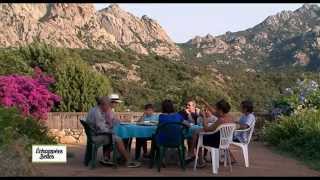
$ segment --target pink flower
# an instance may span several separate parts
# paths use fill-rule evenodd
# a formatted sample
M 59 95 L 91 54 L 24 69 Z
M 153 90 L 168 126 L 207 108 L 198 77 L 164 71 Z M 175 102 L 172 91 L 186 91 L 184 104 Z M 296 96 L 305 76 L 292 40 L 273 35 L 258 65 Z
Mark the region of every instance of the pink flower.
M 48 88 L 51 84 L 55 82 L 53 78 L 46 75 L 42 73 L 41 69 L 35 67 L 35 72 L 33 76 L 34 77 L 16 75 L 0 76 L 0 104 L 6 107 L 10 107 L 15 106 L 19 108 L 24 115 L 28 116 L 30 115 L 38 119 L 47 119 L 47 113 L 50 112 L 54 105 L 59 102 L 61 98 L 48 90 Z

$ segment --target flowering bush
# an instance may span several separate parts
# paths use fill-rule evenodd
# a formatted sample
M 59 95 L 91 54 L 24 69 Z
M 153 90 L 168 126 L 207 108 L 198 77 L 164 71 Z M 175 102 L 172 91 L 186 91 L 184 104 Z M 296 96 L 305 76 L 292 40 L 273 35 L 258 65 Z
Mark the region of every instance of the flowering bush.
M 38 119 L 46 119 L 48 113 L 54 105 L 60 101 L 60 97 L 54 94 L 48 90 L 50 84 L 54 83 L 54 78 L 44 75 L 39 68 L 35 68 L 35 72 L 33 77 L 16 75 L 0 76 L 0 104 L 6 107 L 10 107 L 15 106 L 21 110 L 24 115 L 28 116 L 30 115 Z
M 290 115 L 293 113 L 298 114 L 296 113 L 302 112 L 308 110 L 316 110 L 320 109 L 320 89 L 318 83 L 315 81 L 305 79 L 307 80 L 298 80 L 295 87 L 290 88 L 286 88 L 284 93 L 283 94 L 278 100 L 274 101 L 273 106 L 272 112 L 271 112 L 274 117 L 277 117 L 281 115 Z

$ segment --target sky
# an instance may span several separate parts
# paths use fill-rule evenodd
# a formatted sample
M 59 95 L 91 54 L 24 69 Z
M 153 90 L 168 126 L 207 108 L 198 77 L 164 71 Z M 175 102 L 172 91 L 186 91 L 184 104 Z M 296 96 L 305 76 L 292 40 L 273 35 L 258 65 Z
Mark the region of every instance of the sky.
M 204 36 L 209 33 L 213 36 L 223 34 L 228 31 L 234 32 L 247 29 L 256 25 L 261 22 L 270 15 L 273 15 L 284 10 L 295 10 L 304 4 L 294 3 L 284 4 L 280 3 L 272 4 L 264 4 L 260 3 L 254 4 L 220 4 L 216 3 L 208 4 L 202 3 L 197 4 L 193 3 L 179 4 L 169 3 L 171 4 L 141 3 L 117 3 L 122 9 L 131 13 L 139 17 L 146 15 L 159 23 L 169 35 L 174 42 L 179 43 L 185 42 L 197 35 Z M 109 5 L 108 3 L 96 3 L 95 6 L 97 10 L 103 9 Z

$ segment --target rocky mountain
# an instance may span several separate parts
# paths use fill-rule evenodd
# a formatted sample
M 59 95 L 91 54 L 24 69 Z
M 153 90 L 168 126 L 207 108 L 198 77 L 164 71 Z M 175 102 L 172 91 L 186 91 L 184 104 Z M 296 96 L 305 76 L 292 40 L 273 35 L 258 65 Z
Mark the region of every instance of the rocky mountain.
M 30 43 L 36 40 L 45 42 L 58 47 L 79 48 L 86 48 L 119 50 L 123 51 L 130 49 L 140 54 L 148 55 L 154 54 L 178 60 L 181 55 L 181 51 L 170 38 L 159 24 L 155 21 L 146 16 L 139 18 L 121 9 L 118 5 L 114 4 L 97 12 L 92 4 L 71 4 L 67 3 L 55 4 L 15 4 L 11 3 L 5 4 L 0 4 L 0 47 L 15 47 Z
M 234 62 L 236 63 L 251 64 L 255 66 L 258 64 L 263 64 L 263 67 L 268 66 L 283 64 L 295 66 L 299 65 L 304 66 L 319 64 L 319 63 L 313 61 L 319 61 L 317 53 L 319 49 L 318 43 L 320 43 L 320 7 L 314 4 L 306 4 L 294 11 L 283 11 L 275 15 L 267 17 L 264 21 L 257 25 L 244 31 L 234 32 L 228 32 L 219 36 L 213 36 L 209 34 L 204 37 L 197 36 L 180 46 L 184 47 L 185 52 L 187 51 L 190 57 L 194 59 L 201 59 L 205 58 L 209 59 L 213 57 L 218 57 L 223 60 L 218 62 L 224 63 L 230 63 Z

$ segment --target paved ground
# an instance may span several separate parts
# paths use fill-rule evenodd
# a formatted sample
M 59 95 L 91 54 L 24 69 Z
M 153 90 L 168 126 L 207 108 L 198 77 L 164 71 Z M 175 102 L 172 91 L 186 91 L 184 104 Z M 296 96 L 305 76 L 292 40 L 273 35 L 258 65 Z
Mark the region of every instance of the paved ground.
M 190 164 L 186 171 L 182 171 L 178 166 L 174 165 L 167 166 L 166 168 L 162 168 L 159 174 L 155 168 L 149 169 L 145 163 L 143 167 L 137 168 L 126 168 L 125 166 L 121 166 L 114 170 L 112 167 L 106 167 L 99 164 L 95 170 L 91 170 L 84 166 L 82 162 L 83 159 L 85 146 L 81 145 L 68 145 L 68 151 L 73 153 L 75 157 L 69 158 L 67 164 L 35 164 L 41 174 L 45 176 L 213 176 L 210 164 L 207 165 L 207 167 L 193 171 L 192 167 L 193 163 Z M 231 173 L 228 167 L 220 166 L 218 176 L 320 176 L 320 172 L 312 170 L 296 161 L 279 155 L 272 152 L 262 144 L 257 142 L 250 143 L 249 151 L 250 167 L 245 169 L 243 160 L 240 155 L 240 150 L 236 148 L 232 148 L 232 150 L 235 154 L 239 162 L 233 166 L 233 170 Z

